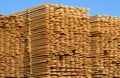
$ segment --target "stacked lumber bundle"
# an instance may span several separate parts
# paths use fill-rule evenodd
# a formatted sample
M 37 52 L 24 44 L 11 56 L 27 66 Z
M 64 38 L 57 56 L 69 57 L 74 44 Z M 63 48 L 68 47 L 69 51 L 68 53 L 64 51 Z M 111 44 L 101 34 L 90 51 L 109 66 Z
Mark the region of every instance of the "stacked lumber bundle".
M 44 74 L 48 71 L 48 68 L 46 67 L 47 63 L 44 63 L 44 59 L 46 60 L 49 55 L 50 54 L 46 52 L 47 55 L 44 54 L 48 47 L 46 49 L 46 41 L 44 40 L 48 40 L 44 35 L 44 33 L 47 33 L 46 28 L 46 19 L 45 19 L 47 14 L 49 13 L 46 14 L 47 10 L 46 12 L 46 4 L 42 4 L 42 5 L 30 8 L 26 10 L 22 11 L 12 14 L 13 15 L 18 15 L 22 17 L 25 21 L 23 22 L 25 22 L 25 26 L 22 32 L 24 32 L 24 34 L 22 35 L 24 38 L 23 40 L 25 45 L 24 48 L 24 63 L 23 61 L 24 67 L 24 77 L 37 77 L 37 74 L 39 74 L 39 77 L 44 77 Z M 45 51 L 44 49 L 45 46 Z M 32 32 L 32 36 L 31 34 Z M 43 76 L 41 76 L 42 74 Z M 33 73 L 35 74 L 32 74 Z M 46 75 L 45 77 L 46 78 Z
M 23 53 L 22 49 L 24 48 L 23 43 L 21 41 L 21 36 L 22 32 L 21 32 L 23 24 L 24 26 L 24 22 L 20 17 L 14 16 L 4 16 L 0 15 L 0 78 L 11 77 L 15 77 L 19 78 L 24 76 L 22 75 L 23 71 Z
M 88 21 L 89 20 L 88 9 L 75 7 L 71 7 L 59 5 L 45 4 L 38 7 L 30 8 L 29 11 L 28 15 L 31 20 L 30 23 L 30 29 L 31 37 L 30 35 L 31 41 L 31 60 L 32 64 L 31 67 L 32 77 L 45 77 L 45 78 L 49 77 L 53 78 L 64 77 L 86 77 L 90 76 L 90 70 L 89 66 L 90 64 L 86 62 L 91 62 L 91 60 L 89 58 L 89 50 L 90 48 L 89 43 L 89 39 L 88 34 L 89 36 L 89 31 L 90 25 Z
M 32 35 L 30 35 L 31 43 L 31 77 L 38 77 L 47 78 L 47 77 L 49 73 L 48 70 L 49 72 L 49 66 L 47 61 L 50 55 L 49 54 L 48 46 L 49 44 L 49 40 L 48 35 L 49 31 L 47 31 L 46 21 L 46 17 L 47 13 L 46 8 L 47 8 L 45 4 L 35 7 L 29 9 L 29 18 L 31 19 L 30 24 L 29 30 L 31 31 L 28 33 Z
M 120 18 L 115 17 L 111 16 L 97 15 L 92 17 L 91 17 L 90 21 L 91 25 L 91 56 L 94 58 L 91 58 L 93 61 L 91 69 L 93 74 L 92 73 L 92 78 L 98 78 L 96 77 L 103 78 L 120 78 L 120 67 L 119 69 L 120 63 L 120 46 L 119 48 L 120 44 Z
M 30 77 L 31 75 L 30 76 L 31 72 L 31 48 L 30 43 L 31 45 L 30 39 L 31 41 L 30 36 L 30 22 L 29 15 L 30 17 L 29 13 L 29 9 L 26 10 L 24 10 L 13 14 L 11 15 L 16 15 L 22 17 L 20 18 L 24 19 L 24 25 L 26 25 L 22 28 L 21 32 L 25 34 L 22 34 L 22 42 L 24 43 L 23 46 L 24 46 L 23 53 L 24 51 L 23 56 L 24 54 L 23 59 L 23 64 L 24 68 L 23 66 L 24 70 L 23 72 L 25 73 L 23 73 L 24 77 Z
M 24 23 L 25 27 L 18 27 L 21 25 L 16 25 L 16 21 L 15 20 L 19 18 L 17 17 L 10 16 L 9 19 L 13 19 L 15 22 L 11 24 L 12 23 L 5 25 L 9 22 L 2 22 L 3 18 L 4 17 L 4 20 L 8 19 L 8 17 L 1 16 L 0 17 L 0 59 L 1 57 L 0 64 L 0 78 L 1 78 L 5 76 L 18 77 L 39 78 L 112 78 L 120 78 L 120 60 L 119 62 L 120 56 L 120 31 L 119 33 L 120 27 L 120 18 L 109 16 L 99 15 L 90 17 L 90 20 L 88 12 L 89 13 L 87 8 L 80 8 L 76 7 L 59 5 L 49 4 L 42 4 L 42 5 L 30 8 L 26 10 L 12 14 L 13 15 L 17 15 L 21 16 L 24 20 Z M 6 66 L 7 62 L 11 62 L 14 66 L 10 67 L 10 65 Z M 16 68 L 20 66 L 24 68 L 22 72 L 21 70 L 23 69 L 18 69 Z M 14 61 L 6 61 L 7 59 L 12 60 L 13 60 L 13 55 L 15 57 Z M 11 73 L 9 73 L 14 71 L 11 69 L 15 69 L 15 74 Z M 18 58 L 22 59 L 18 61 L 17 60 Z M 17 35 L 15 32 L 13 31 L 17 31 Z M 19 53 L 15 56 L 15 53 Z M 19 70 L 22 74 L 19 74 Z M 11 43 L 15 43 L 16 44 L 11 44 Z M 23 54 L 22 56 L 22 52 L 24 52 Z M 16 69 L 14 68 L 15 65 Z M 1 24 L 4 23 L 6 24 Z M 5 49 L 8 48 L 10 49 Z M 4 57 L 6 58 L 1 58 Z M 22 75 L 24 76 L 19 76 Z
M 90 77 L 90 72 L 91 74 L 90 68 L 90 64 L 91 60 L 89 58 L 89 54 L 90 48 L 89 44 L 90 40 L 89 37 L 89 33 L 90 25 L 88 19 L 89 21 L 89 17 L 88 10 L 87 8 L 81 8 L 69 6 L 55 5 L 49 4 L 51 5 L 48 5 L 49 10 L 48 8 L 49 15 L 48 13 L 46 21 L 48 25 L 46 25 L 48 30 L 49 48 L 50 55 L 48 56 L 50 57 L 49 64 L 48 64 L 50 67 L 50 77 L 53 78 L 75 78 Z
M 29 52 L 28 50 L 25 50 L 24 58 L 25 64 L 24 62 L 25 67 L 25 71 L 24 76 L 27 77 L 34 77 L 51 78 L 55 78 L 62 77 L 60 78 L 70 77 L 74 77 L 78 78 L 83 77 L 90 77 L 90 64 L 91 60 L 89 57 L 90 46 L 89 45 L 90 41 L 89 36 L 89 30 L 90 26 L 89 21 L 89 13 L 87 8 L 82 8 L 65 6 L 61 5 L 47 4 L 43 4 L 39 6 L 37 6 L 14 14 L 17 15 L 21 16 L 25 19 L 32 19 L 29 22 L 26 20 L 26 33 L 25 37 L 27 41 L 27 48 L 29 48 Z

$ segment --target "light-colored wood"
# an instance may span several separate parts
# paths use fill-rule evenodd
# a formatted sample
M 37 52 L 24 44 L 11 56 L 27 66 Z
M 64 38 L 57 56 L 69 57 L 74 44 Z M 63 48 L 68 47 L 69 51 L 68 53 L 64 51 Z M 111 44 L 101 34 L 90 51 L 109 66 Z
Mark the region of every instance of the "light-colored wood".
M 16 18 L 18 17 L 12 16 L 12 17 L 10 25 L 8 20 L 6 20 L 10 17 L 5 17 L 0 15 L 0 36 L 1 34 L 0 43 L 0 51 L 1 55 L 0 58 L 6 56 L 10 56 L 9 55 L 4 53 L 9 53 L 12 54 L 10 55 L 16 57 L 15 61 L 16 62 L 12 61 L 13 67 L 8 66 L 6 69 L 8 70 L 10 67 L 11 71 L 10 72 L 16 71 L 15 75 L 20 77 L 25 76 L 23 77 L 36 78 L 99 78 L 107 78 L 120 77 L 119 68 L 119 58 L 120 54 L 119 43 L 120 42 L 119 37 L 120 23 L 120 18 L 114 17 L 112 16 L 98 15 L 90 17 L 89 15 L 89 11 L 87 8 L 83 8 L 68 6 L 59 5 L 51 4 L 44 4 L 42 5 L 30 8 L 26 10 L 14 14 L 12 15 L 17 15 L 21 16 L 24 20 L 25 21 L 17 19 Z M 2 70 L 5 66 L 4 64 L 4 60 L 9 59 L 8 57 L 4 58 L 6 59 L 1 59 L 2 63 L 0 62 Z M 10 44 L 6 44 L 9 40 L 13 43 L 13 42 L 17 42 L 14 44 L 12 44 L 11 43 L 10 49 L 6 49 Z M 25 69 L 19 69 L 13 70 L 15 64 L 16 68 L 20 66 Z M 5 75 L 3 72 L 5 72 L 3 69 L 0 74 L 1 78 Z M 11 73 L 5 73 L 12 76 L 15 74 Z M 16 29 L 16 27 L 19 23 L 21 29 L 19 29 L 19 25 Z M 24 25 L 20 25 L 21 23 L 19 22 L 24 22 Z M 7 36 L 5 40 L 4 39 L 4 34 Z M 23 56 L 20 52 L 24 52 Z M 18 58 L 22 60 L 17 61 Z M 2 22 L 3 18 L 5 22 Z M 8 29 L 3 29 L 5 27 Z M 12 40 L 8 37 L 10 36 Z M 18 37 L 22 36 L 20 39 Z M 16 54 L 20 56 L 18 56 L 14 55 Z M 7 31 L 11 31 L 10 33 Z M 5 23 L 5 26 L 3 26 L 4 24 Z M 6 61 L 9 62 L 9 60 Z M 15 36 L 15 41 L 14 39 Z M 23 74 L 21 73 L 24 72 Z
M 20 35 L 21 27 L 24 25 L 22 25 L 24 21 L 19 17 L 17 16 L 0 16 L 1 19 L 0 20 L 2 24 L 1 23 L 0 30 L 0 78 L 11 77 L 16 77 L 18 78 L 23 77 L 23 71 L 21 70 L 22 68 L 23 60 L 21 56 L 23 56 L 23 52 L 19 50 L 21 49 L 19 45 L 21 38 L 21 33 Z
M 107 78 L 110 77 L 120 77 L 120 74 L 116 72 L 120 71 L 118 70 L 120 69 L 116 66 L 119 64 L 119 50 L 117 46 L 118 46 L 119 42 L 119 35 L 120 35 L 119 31 L 120 27 L 120 23 L 119 22 L 120 18 L 114 17 L 112 16 L 99 15 L 91 17 L 91 30 L 92 34 L 91 35 L 91 51 L 92 55 L 94 54 L 93 62 L 92 67 L 91 71 L 92 70 L 94 73 L 96 70 L 96 74 L 93 75 L 93 77 L 97 77 L 97 76 L 105 78 L 104 77 L 106 76 Z M 114 62 L 118 62 L 118 64 L 116 63 Z M 111 75 L 113 76 L 110 76 Z

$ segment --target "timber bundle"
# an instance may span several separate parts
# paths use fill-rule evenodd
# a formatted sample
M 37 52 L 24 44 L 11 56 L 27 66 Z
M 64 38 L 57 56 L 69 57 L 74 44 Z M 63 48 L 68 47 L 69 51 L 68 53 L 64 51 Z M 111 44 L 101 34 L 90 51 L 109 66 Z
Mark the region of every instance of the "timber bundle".
M 23 59 L 24 45 L 22 37 L 21 37 L 23 33 L 22 34 L 22 29 L 24 25 L 24 22 L 22 18 L 15 16 L 6 16 L 0 15 L 0 78 L 9 77 L 17 77 L 22 76 L 23 70 Z
M 41 5 L 27 9 L 26 10 L 15 13 L 8 16 L 0 16 L 0 78 L 56 78 L 120 78 L 120 18 L 112 16 L 103 15 L 89 16 L 89 9 L 87 8 L 82 8 L 70 6 L 66 6 L 54 4 L 41 4 Z

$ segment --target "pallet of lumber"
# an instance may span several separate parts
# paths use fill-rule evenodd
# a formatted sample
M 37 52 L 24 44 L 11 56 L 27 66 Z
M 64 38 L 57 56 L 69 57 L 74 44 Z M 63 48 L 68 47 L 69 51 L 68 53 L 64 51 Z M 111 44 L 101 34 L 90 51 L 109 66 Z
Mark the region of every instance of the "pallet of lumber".
M 119 78 L 120 76 L 119 69 L 120 71 L 119 65 L 120 61 L 119 60 L 120 56 L 119 43 L 120 39 L 119 41 L 120 35 L 119 31 L 120 29 L 120 18 L 111 16 L 99 15 L 95 15 L 97 16 L 94 16 L 90 18 L 91 26 L 91 45 L 92 43 L 91 48 L 92 54 L 90 54 L 95 56 L 91 59 L 93 59 L 92 63 L 93 61 L 92 67 L 91 69 L 94 74 L 91 76 L 95 78 L 97 77 L 104 78 L 108 78 L 112 77 L 112 78 L 116 77 L 114 78 Z
M 24 43 L 20 43 L 21 41 L 21 30 L 24 23 L 24 22 L 20 17 L 14 16 L 6 16 L 0 15 L 0 78 L 13 77 L 18 77 L 16 78 L 23 77 L 22 75 L 23 71 L 22 65 L 23 59 L 22 60 L 23 56 L 23 51 L 20 50 L 24 47 L 21 48 L 20 46 Z
M 88 64 L 92 61 L 89 58 L 89 53 L 90 49 L 89 42 L 90 44 L 89 30 L 90 26 L 89 19 L 89 13 L 87 8 L 83 8 L 68 6 L 59 5 L 49 4 L 43 4 L 39 6 L 37 6 L 14 14 L 17 15 L 21 16 L 25 19 L 30 19 L 30 21 L 26 20 L 26 30 L 27 35 L 24 36 L 27 38 L 28 45 L 27 47 L 29 48 L 29 52 L 26 50 L 24 50 L 28 52 L 24 52 L 27 54 L 24 54 L 25 68 L 26 77 L 37 77 L 50 78 L 54 78 L 63 77 L 61 78 L 70 77 L 75 77 L 79 78 L 80 77 L 89 77 L 90 75 L 90 64 Z M 26 72 L 28 72 L 29 71 L 28 75 Z M 88 62 L 89 60 L 89 63 L 85 63 Z
M 12 14 L 13 15 L 17 15 L 23 18 L 24 22 L 24 27 L 20 27 L 23 29 L 15 28 L 16 24 L 15 19 L 11 20 L 13 24 L 9 26 L 8 22 L 5 23 L 6 28 L 3 28 L 2 20 L 0 20 L 0 28 L 1 26 L 0 33 L 0 49 L 0 57 L 4 57 L 6 58 L 1 58 L 0 62 L 1 66 L 0 70 L 1 78 L 4 77 L 5 74 L 3 70 L 6 65 L 4 62 L 9 63 L 13 58 L 9 55 L 10 53 L 13 57 L 15 54 L 13 53 L 16 53 L 22 56 L 16 56 L 16 57 L 15 61 L 12 61 L 13 65 L 16 65 L 16 68 L 20 66 L 22 67 L 22 69 L 18 69 L 12 70 L 14 68 L 9 66 L 6 68 L 8 72 L 10 67 L 11 72 L 15 71 L 20 71 L 21 74 L 22 72 L 23 77 L 34 78 L 112 78 L 120 78 L 120 70 L 119 66 L 120 62 L 119 60 L 120 52 L 119 54 L 120 48 L 120 38 L 119 40 L 120 34 L 120 18 L 111 16 L 102 15 L 98 15 L 90 17 L 89 15 L 89 11 L 87 8 L 83 8 L 53 4 L 43 4 L 38 6 L 37 6 L 27 9 L 23 11 Z M 4 20 L 8 19 L 1 16 L 1 19 L 5 18 L 4 19 Z M 23 55 L 19 53 L 19 51 L 23 52 Z M 16 75 L 21 75 L 17 72 L 16 72 Z M 9 59 L 9 62 L 4 60 Z M 9 47 L 10 45 L 9 49 L 4 49 Z M 17 59 L 22 59 L 18 61 L 17 60 Z M 11 43 L 15 43 L 16 44 L 11 44 Z M 19 36 L 21 36 L 20 40 Z M 12 73 L 9 74 L 13 75 Z
M 48 24 L 47 26 L 49 30 L 49 38 L 50 56 L 50 77 L 53 78 L 64 77 L 62 78 L 69 77 L 78 77 L 78 78 L 83 76 L 84 77 L 89 77 L 90 75 L 89 63 L 88 65 L 86 62 L 87 61 L 91 62 L 85 57 L 89 56 L 89 49 L 90 51 L 89 40 L 90 40 L 88 34 L 89 36 L 89 31 L 90 25 L 88 21 L 89 20 L 88 9 L 85 8 L 71 7 L 59 5 L 49 5 L 49 14 L 47 20 L 48 18 Z
M 50 32 L 49 36 L 50 40 L 50 54 L 52 55 L 51 60 L 51 69 L 50 67 L 51 74 L 50 72 L 51 77 L 57 78 L 58 77 L 80 77 L 84 76 L 85 77 L 89 76 L 90 72 L 84 72 L 90 69 L 87 69 L 87 68 L 89 66 L 85 65 L 85 60 L 87 60 L 87 58 L 85 56 L 89 55 L 89 46 L 85 46 L 85 45 L 89 45 L 89 37 L 88 39 L 89 30 L 86 29 L 89 28 L 89 23 L 87 22 L 89 17 L 87 17 L 87 9 L 74 7 L 66 7 L 59 5 L 52 5 L 50 6 L 49 15 L 49 28 Z M 84 49 L 85 47 L 86 49 L 86 50 Z M 82 65 L 83 63 L 84 65 L 84 66 Z M 85 51 L 84 53 L 82 52 Z M 86 68 L 84 68 L 85 66 Z M 85 38 L 82 38 L 83 37 Z

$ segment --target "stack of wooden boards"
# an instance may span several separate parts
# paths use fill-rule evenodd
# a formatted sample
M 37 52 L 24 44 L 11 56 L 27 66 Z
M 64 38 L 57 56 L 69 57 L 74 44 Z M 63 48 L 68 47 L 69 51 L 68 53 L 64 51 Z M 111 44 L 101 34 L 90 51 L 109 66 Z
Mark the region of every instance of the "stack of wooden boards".
M 47 36 L 49 41 L 46 43 L 50 43 L 48 44 L 47 44 L 49 48 L 48 53 L 49 51 L 49 58 L 47 62 L 49 63 L 47 64 L 50 68 L 49 69 L 49 74 L 51 78 L 73 78 L 71 77 L 77 78 L 84 77 L 88 77 L 90 76 L 89 61 L 90 63 L 89 54 L 90 48 L 89 44 L 90 40 L 89 37 L 89 33 L 90 25 L 88 21 L 89 21 L 89 18 L 88 9 L 85 8 L 71 7 L 59 5 L 48 5 L 47 11 L 48 13 L 46 17 L 46 22 Z
M 44 37 L 44 33 L 46 33 L 46 28 L 45 30 L 46 25 L 44 24 L 46 24 L 45 20 L 46 22 L 45 16 L 46 18 L 46 8 L 44 4 L 41 5 L 36 7 L 35 7 L 19 12 L 18 12 L 12 15 L 18 15 L 22 17 L 23 17 L 25 24 L 24 31 L 22 32 L 26 33 L 22 36 L 25 38 L 25 42 L 24 45 L 25 43 L 24 52 L 24 59 L 23 57 L 24 61 L 23 63 L 24 65 L 24 77 L 31 77 L 31 74 L 32 76 L 33 77 L 38 77 L 35 75 L 39 73 L 40 74 L 39 77 L 44 77 L 40 75 L 43 74 L 45 74 L 46 70 L 47 71 L 45 66 L 48 64 L 44 63 L 46 64 L 42 63 L 38 65 L 40 66 L 36 65 L 37 63 L 38 61 L 38 63 L 42 62 L 42 59 L 44 62 L 44 59 L 48 59 L 47 58 L 44 53 L 48 54 L 49 55 L 47 52 L 48 51 L 44 52 L 48 49 L 47 48 L 45 49 L 41 49 L 45 47 L 46 41 L 47 40 L 45 36 Z M 33 72 L 36 74 L 32 74 Z M 44 56 L 39 56 L 42 55 Z M 37 67 L 39 68 L 36 68 Z
M 26 78 L 28 76 L 29 78 L 31 74 L 32 77 L 43 77 L 47 78 L 48 77 L 54 78 L 63 77 L 61 78 L 68 77 L 78 77 L 78 78 L 83 76 L 86 77 L 90 76 L 90 71 L 89 66 L 90 64 L 86 62 L 86 61 L 90 62 L 89 55 L 90 48 L 89 43 L 90 43 L 89 34 L 90 25 L 89 22 L 89 14 L 88 9 L 85 8 L 71 7 L 59 5 L 49 4 L 44 4 L 39 6 L 31 8 L 21 12 L 15 13 L 15 15 L 23 16 L 24 19 L 31 19 L 31 21 L 29 21 L 29 27 L 27 23 L 27 28 L 30 34 L 30 36 L 28 40 L 30 44 L 29 47 L 31 47 L 31 52 L 30 50 L 27 54 L 23 55 L 28 57 L 24 58 L 24 60 L 30 59 L 29 60 L 29 62 L 32 64 L 27 64 L 27 68 L 25 66 L 25 70 L 27 70 L 29 65 L 30 67 L 30 73 L 25 73 Z
M 90 77 L 90 70 L 89 63 L 91 62 L 89 58 L 89 54 L 90 48 L 89 44 L 90 40 L 89 37 L 89 33 L 90 25 L 88 21 L 89 21 L 89 18 L 88 9 L 84 8 L 72 7 L 57 5 L 49 5 L 48 8 L 49 8 L 48 13 L 49 11 L 49 15 L 47 15 L 47 28 L 49 32 L 48 36 L 49 44 L 49 59 L 48 64 L 50 67 L 50 77 L 53 78 L 69 78 L 76 77 L 74 78 L 86 77 Z
M 120 78 L 120 64 L 119 60 L 120 54 L 120 46 L 120 39 L 119 41 L 120 34 L 119 30 L 120 24 L 120 18 L 109 16 L 99 15 L 90 17 L 89 14 L 88 9 L 68 6 L 49 4 L 42 4 L 42 5 L 30 8 L 26 10 L 12 14 L 13 15 L 17 15 L 23 17 L 24 21 L 24 25 L 25 25 L 21 31 L 25 34 L 21 35 L 24 48 L 24 50 L 22 47 L 23 56 L 23 61 L 22 63 L 24 67 L 24 69 L 23 73 L 24 77 L 33 78 Z M 4 44 L 6 43 L 1 43 Z
M 24 22 L 24 27 L 22 29 L 22 33 L 25 33 L 23 34 L 22 35 L 23 40 L 22 38 L 24 45 L 23 56 L 24 54 L 23 58 L 23 62 L 24 68 L 23 66 L 24 70 L 23 73 L 24 71 L 23 76 L 26 77 L 30 77 L 31 70 L 30 66 L 31 68 L 31 45 L 30 47 L 31 41 L 30 42 L 31 38 L 30 40 L 31 33 L 30 28 L 30 24 L 29 13 L 28 15 L 29 11 L 27 8 L 27 10 L 13 14 L 16 15 L 17 15 L 23 18 Z
M 20 78 L 18 77 L 23 77 L 23 50 L 24 48 L 21 35 L 24 33 L 21 32 L 24 22 L 20 17 L 14 16 L 6 16 L 0 15 L 0 78 L 2 78 L 11 77 L 9 78 L 15 77 Z
M 90 59 L 94 59 L 91 61 L 93 62 L 92 65 L 91 69 L 93 74 L 92 75 L 93 78 L 112 78 L 110 77 L 115 78 L 120 78 L 120 18 L 109 16 L 100 15 L 96 15 L 96 16 L 91 17 L 90 21 L 91 23 L 91 55 L 95 55 Z

